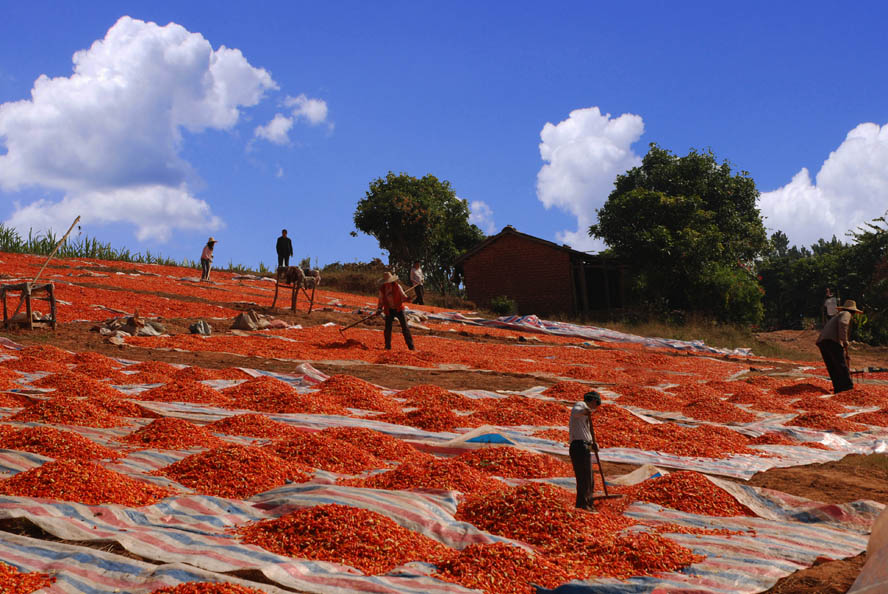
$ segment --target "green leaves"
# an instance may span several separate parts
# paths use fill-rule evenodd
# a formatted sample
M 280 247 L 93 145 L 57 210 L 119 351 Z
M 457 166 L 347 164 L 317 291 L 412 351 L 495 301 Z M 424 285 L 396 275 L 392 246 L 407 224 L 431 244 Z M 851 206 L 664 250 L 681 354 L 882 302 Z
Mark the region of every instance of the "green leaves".
M 449 182 L 439 180 L 430 174 L 420 178 L 390 172 L 384 177 L 372 181 L 363 199 L 358 202 L 354 217 L 355 226 L 358 230 L 376 238 L 381 248 L 389 252 L 390 265 L 405 271 L 415 260 L 423 263 L 428 284 L 444 291 L 450 283 L 451 262 L 462 252 L 484 238 L 484 234 L 474 225 L 468 224 L 469 212 L 467 202 L 457 198 Z
M 652 143 L 641 165 L 618 177 L 613 191 L 598 213 L 598 222 L 589 228 L 590 235 L 603 239 L 616 255 L 627 262 L 635 274 L 636 288 L 645 290 L 637 295 L 643 302 L 663 304 L 670 309 L 696 308 L 726 319 L 746 320 L 760 315 L 759 291 L 744 290 L 741 302 L 747 303 L 750 312 L 737 312 L 737 295 L 729 295 L 726 281 L 732 278 L 738 261 L 749 262 L 762 254 L 769 245 L 756 203 L 758 192 L 753 181 L 746 172 L 732 173 L 729 162 L 718 163 L 711 150 L 702 153 L 692 150 L 686 157 L 678 157 Z M 696 298 L 701 292 L 710 295 L 709 299 L 702 301 Z

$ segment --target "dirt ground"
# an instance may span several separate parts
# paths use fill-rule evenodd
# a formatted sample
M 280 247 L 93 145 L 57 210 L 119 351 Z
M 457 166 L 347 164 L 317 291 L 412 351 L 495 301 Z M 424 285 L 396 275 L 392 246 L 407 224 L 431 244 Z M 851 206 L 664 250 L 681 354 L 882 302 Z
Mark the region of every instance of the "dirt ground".
M 861 499 L 869 499 L 888 504 L 888 455 L 849 456 L 839 461 L 801 467 L 773 469 L 755 475 L 748 484 L 776 489 L 826 503 L 840 503 Z M 223 354 L 153 351 L 111 344 L 93 328 L 97 325 L 90 323 L 61 324 L 57 330 L 7 331 L 0 333 L 22 344 L 50 343 L 59 347 L 79 351 L 95 351 L 106 355 L 136 360 L 156 360 L 217 368 L 238 366 L 285 372 L 294 371 L 297 364 L 290 361 Z M 557 380 L 543 375 L 497 373 L 472 370 L 444 370 L 410 369 L 368 364 L 323 364 L 312 362 L 313 366 L 327 374 L 347 373 L 380 385 L 400 389 L 418 384 L 433 383 L 449 389 L 498 389 L 521 390 L 536 386 L 549 386 Z M 767 592 L 775 594 L 800 593 L 845 593 L 858 574 L 865 560 L 865 554 L 845 560 L 829 560 L 784 578 Z M 783 331 L 757 335 L 758 339 L 798 353 L 799 358 L 813 361 L 821 359 L 815 343 L 817 332 L 813 331 Z M 262 312 L 305 326 L 344 321 L 342 314 L 320 310 L 309 315 L 265 308 L 257 308 Z M 876 366 L 888 368 L 888 348 L 852 345 L 852 367 Z M 192 319 L 162 320 L 171 334 L 187 333 Z M 511 342 L 501 337 L 469 335 L 449 332 L 446 337 L 456 339 Z M 634 470 L 632 465 L 606 463 L 603 468 L 609 477 Z M 436 334 L 419 330 L 417 334 Z

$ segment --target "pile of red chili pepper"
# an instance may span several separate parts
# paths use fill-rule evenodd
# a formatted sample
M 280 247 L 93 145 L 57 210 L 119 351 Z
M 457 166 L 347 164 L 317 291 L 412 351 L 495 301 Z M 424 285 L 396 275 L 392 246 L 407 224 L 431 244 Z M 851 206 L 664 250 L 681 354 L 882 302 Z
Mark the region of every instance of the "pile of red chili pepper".
M 148 360 L 126 366 L 126 370 L 133 371 L 151 373 L 155 373 L 168 378 L 180 369 L 180 368 L 165 362 L 159 361 Z
M 888 427 L 888 407 L 876 411 L 858 414 L 849 418 L 850 421 L 882 427 Z
M 653 503 L 688 513 L 722 517 L 755 515 L 724 490 L 718 487 L 703 475 L 692 471 L 676 471 L 663 476 L 649 479 L 624 491 L 626 503 L 635 500 Z
M 545 389 L 542 394 L 552 398 L 571 401 L 579 401 L 583 399 L 584 394 L 595 388 L 589 385 L 576 382 L 563 381 L 555 384 Z
M 375 420 L 412 427 L 434 432 L 453 431 L 459 427 L 475 427 L 479 425 L 477 419 L 472 415 L 457 415 L 451 410 L 447 408 L 418 408 L 405 413 L 400 412 L 385 414 L 373 418 Z
M 0 392 L 0 407 L 9 408 L 21 408 L 30 405 L 34 401 L 22 394 L 8 393 Z M 0 390 L 5 389 L 16 389 L 20 386 L 14 386 L 6 388 L 0 388 Z M 3 380 L 0 380 L 1 384 Z
M 883 407 L 888 406 L 888 391 L 885 387 L 872 385 L 863 385 L 859 384 L 854 386 L 851 390 L 843 391 L 832 396 L 832 400 L 846 405 L 866 407 L 875 406 Z
M 618 401 L 621 406 L 630 406 L 653 411 L 677 411 L 681 408 L 683 401 L 672 393 L 649 387 L 630 385 L 619 385 L 613 389 L 620 395 Z
M 388 413 L 400 413 L 401 405 L 391 397 L 384 395 L 380 389 L 365 381 L 349 375 L 337 374 L 318 384 L 319 395 L 332 397 L 336 403 L 343 407 Z
M 813 395 L 807 395 L 793 402 L 792 406 L 799 410 L 836 414 L 848 412 L 848 409 L 840 403 L 829 397 L 825 398 Z
M 69 363 L 74 356 L 74 353 L 67 351 L 51 345 L 30 345 L 23 348 L 19 351 L 20 356 L 33 357 L 49 361 L 53 361 L 61 363 Z
M 773 391 L 780 396 L 790 397 L 811 396 L 819 396 L 828 394 L 831 392 L 826 383 L 815 384 L 808 380 L 806 381 L 776 387 Z
M 13 370 L 29 373 L 44 371 L 45 372 L 61 372 L 68 371 L 67 366 L 62 363 L 34 357 L 26 356 L 22 356 L 17 359 L 9 359 L 0 363 L 4 367 Z
M 752 409 L 756 411 L 768 412 L 781 414 L 796 413 L 796 409 L 792 406 L 760 391 L 757 393 L 743 393 L 729 397 L 726 401 L 735 404 L 746 404 Z
M 570 580 L 570 576 L 561 568 L 540 554 L 534 554 L 517 546 L 499 542 L 491 544 L 471 544 L 457 554 L 438 564 L 436 576 L 443 580 L 460 584 L 466 587 L 496 594 L 534 594 L 538 589 L 532 585 L 554 588 Z
M 737 424 L 753 422 L 757 419 L 756 415 L 741 409 L 728 402 L 712 397 L 705 397 L 690 402 L 684 405 L 680 410 L 685 416 L 700 420 L 730 424 Z
M 418 561 L 435 563 L 453 554 L 453 550 L 430 538 L 402 527 L 386 516 L 370 510 L 336 504 L 328 504 L 300 509 L 276 519 L 265 520 L 241 527 L 236 532 L 244 543 L 256 545 L 277 554 L 293 557 L 339 563 L 354 567 L 368 575 L 383 574 L 404 563 Z
M 101 395 L 121 397 L 121 393 L 108 385 L 82 374 L 70 371 L 53 373 L 30 383 L 31 386 L 41 388 L 55 388 L 54 394 L 75 397 L 82 397 L 103 394 Z
M 353 444 L 372 454 L 381 460 L 399 462 L 408 461 L 431 460 L 432 456 L 417 449 L 412 445 L 399 439 L 371 429 L 359 427 L 332 427 L 324 429 L 320 433 L 327 436 Z
M 145 371 L 137 371 L 133 373 L 120 373 L 120 376 L 112 380 L 121 385 L 158 384 L 162 384 L 168 382 L 170 377 L 159 372 Z
M 220 406 L 228 405 L 230 401 L 227 395 L 206 385 L 196 381 L 178 380 L 141 392 L 136 397 L 137 399 L 147 401 L 199 403 Z
M 850 432 L 866 430 L 866 426 L 849 419 L 843 418 L 830 413 L 808 412 L 799 415 L 785 424 L 789 425 L 834 432 Z
M 264 446 L 263 449 L 272 453 L 287 461 L 300 463 L 313 468 L 344 474 L 357 474 L 367 470 L 387 467 L 385 463 L 366 451 L 348 442 L 335 439 L 320 433 L 312 433 L 300 431 Z
M 92 404 L 110 414 L 122 417 L 145 418 L 158 418 L 160 415 L 136 403 L 120 397 L 101 395 L 89 397 L 88 401 Z
M 173 381 L 197 382 L 207 380 L 217 379 L 217 376 L 211 371 L 200 367 L 190 366 L 177 370 L 172 376 Z
M 801 445 L 801 443 L 793 439 L 782 433 L 770 431 L 750 439 L 750 445 L 787 445 L 792 446 Z
M 594 514 L 573 507 L 572 494 L 560 488 L 540 483 L 530 483 L 519 487 L 502 489 L 490 493 L 469 495 L 460 503 L 456 517 L 489 532 L 529 543 L 574 579 L 586 579 L 594 576 L 622 578 L 677 570 L 703 559 L 663 536 L 627 531 L 634 522 L 600 505 L 600 513 Z
M 422 384 L 413 386 L 399 392 L 394 396 L 405 400 L 404 407 L 410 407 L 429 408 L 466 411 L 473 410 L 478 407 L 478 401 L 435 385 Z
M 500 488 L 502 483 L 456 459 L 432 459 L 403 462 L 396 469 L 362 478 L 341 479 L 337 482 L 343 485 L 370 488 L 393 490 L 428 489 L 455 490 L 463 493 L 486 492 Z
M 513 406 L 514 402 L 508 399 L 486 399 L 480 404 L 480 408 L 464 419 L 464 426 L 480 425 L 487 424 L 501 426 L 519 426 L 523 425 L 538 426 L 544 426 L 554 424 L 535 413 L 526 409 Z M 493 402 L 485 402 L 489 400 Z
M 63 396 L 59 396 L 48 400 L 38 401 L 9 417 L 10 421 L 86 426 L 100 428 L 105 428 L 126 425 L 126 421 L 122 418 L 108 413 L 94 404 L 84 400 Z
M 0 591 L 4 594 L 28 594 L 47 587 L 55 582 L 56 578 L 47 574 L 36 572 L 21 572 L 15 567 L 0 561 Z
M 0 448 L 30 452 L 57 459 L 95 460 L 119 458 L 120 454 L 76 433 L 45 426 L 20 428 L 11 432 L 0 434 Z
M 244 586 L 228 582 L 188 582 L 173 586 L 153 590 L 150 594 L 265 594 L 263 590 Z
M 206 430 L 212 433 L 222 433 L 228 435 L 244 436 L 271 439 L 281 438 L 291 435 L 296 429 L 288 424 L 273 420 L 264 415 L 252 413 L 245 413 L 224 418 L 206 425 Z
M 383 365 L 390 365 L 407 366 L 427 368 L 435 368 L 437 365 L 425 359 L 421 353 L 418 354 L 411 351 L 391 350 L 386 350 L 376 356 L 372 363 Z
M 225 445 L 225 441 L 213 435 L 203 427 L 194 424 L 184 419 L 169 417 L 155 419 L 149 424 L 121 438 L 121 442 L 135 445 L 142 448 L 155 448 L 173 450 L 187 449 L 196 447 L 213 448 Z
M 492 475 L 510 478 L 541 478 L 573 476 L 572 465 L 545 454 L 540 454 L 508 446 L 496 447 L 485 447 L 461 454 L 455 458 L 472 467 Z
M 232 399 L 230 407 L 258 411 L 276 413 L 331 414 L 345 415 L 349 413 L 329 397 L 318 393 L 310 394 L 300 394 L 291 386 L 285 382 L 268 376 L 260 376 L 224 390 L 224 394 Z
M 151 473 L 155 475 L 168 477 L 201 494 L 233 498 L 244 499 L 290 482 L 305 482 L 309 480 L 309 469 L 299 464 L 286 461 L 257 447 L 234 445 L 228 445 L 192 455 Z
M 105 468 L 93 462 L 77 460 L 55 460 L 0 481 L 0 493 L 5 495 L 42 498 L 82 503 L 89 505 L 116 504 L 130 506 L 142 506 L 152 504 L 174 493 L 172 490 L 160 487 L 119 473 Z

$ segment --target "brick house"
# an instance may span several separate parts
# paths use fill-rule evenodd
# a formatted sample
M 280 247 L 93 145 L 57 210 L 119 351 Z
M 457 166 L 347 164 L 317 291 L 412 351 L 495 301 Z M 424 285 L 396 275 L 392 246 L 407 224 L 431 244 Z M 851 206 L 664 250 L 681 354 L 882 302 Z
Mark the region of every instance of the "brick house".
M 459 257 L 453 264 L 461 272 L 468 299 L 481 306 L 486 306 L 493 297 L 504 296 L 514 300 L 520 314 L 548 315 L 558 313 L 574 315 L 623 307 L 625 266 L 609 258 L 590 254 L 519 232 L 511 226 L 507 226 L 499 233 L 489 237 Z

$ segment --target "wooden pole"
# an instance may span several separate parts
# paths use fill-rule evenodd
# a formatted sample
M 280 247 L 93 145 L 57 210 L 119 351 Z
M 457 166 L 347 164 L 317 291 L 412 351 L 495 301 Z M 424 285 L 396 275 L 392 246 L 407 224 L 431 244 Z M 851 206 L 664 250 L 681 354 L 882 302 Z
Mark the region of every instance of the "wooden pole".
M 66 240 L 77 223 L 79 222 L 81 217 L 78 215 L 62 238 L 59 240 L 34 279 L 31 283 L 36 283 L 46 267 L 57 251 L 62 243 Z M 21 307 L 25 300 L 25 292 L 23 290 L 20 301 L 12 317 L 15 317 L 21 308 Z M 30 301 L 28 298 L 28 307 L 29 325 L 31 322 Z M 30 294 L 30 288 L 28 287 L 27 293 Z

